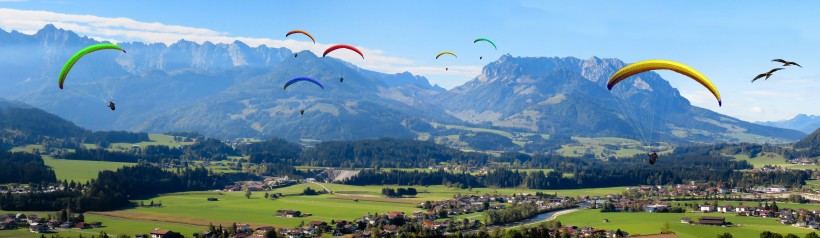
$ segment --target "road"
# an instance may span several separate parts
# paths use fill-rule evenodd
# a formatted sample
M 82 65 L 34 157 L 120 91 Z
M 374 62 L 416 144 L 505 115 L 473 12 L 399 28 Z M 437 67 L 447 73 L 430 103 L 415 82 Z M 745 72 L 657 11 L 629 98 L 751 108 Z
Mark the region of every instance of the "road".
M 325 186 L 323 184 L 315 182 L 309 182 L 320 186 L 325 190 L 323 191 L 325 191 L 329 194 L 333 194 L 333 192 Z

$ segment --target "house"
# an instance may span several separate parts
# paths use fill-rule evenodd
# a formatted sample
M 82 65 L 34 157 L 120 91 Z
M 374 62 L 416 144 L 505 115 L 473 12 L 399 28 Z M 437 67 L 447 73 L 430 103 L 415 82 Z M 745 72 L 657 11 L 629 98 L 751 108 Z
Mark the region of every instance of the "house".
M 78 222 L 74 224 L 73 228 L 78 229 L 85 229 L 90 228 L 85 224 L 87 223 L 82 222 Z
M 256 231 L 261 231 L 266 232 L 272 230 L 274 230 L 274 227 L 270 226 L 264 226 L 256 228 Z
M 731 205 L 722 205 L 717 208 L 718 213 L 719 212 L 721 212 L 725 213 L 734 211 L 734 207 Z
M 326 222 L 320 221 L 312 221 L 307 224 L 309 226 L 307 227 L 313 228 L 324 227 L 328 225 Z
M 703 212 L 714 212 L 716 210 L 715 207 L 716 206 L 708 205 L 701 205 L 700 207 L 700 211 Z
M 250 225 L 248 224 L 243 224 L 239 223 L 241 224 L 237 224 L 237 232 L 242 233 L 250 233 L 252 230 Z
M 780 187 L 766 187 L 765 189 L 764 187 L 764 192 L 767 193 L 782 193 L 787 191 L 786 188 Z
M 290 210 L 277 210 L 276 212 L 276 216 L 281 217 L 290 218 L 299 217 L 301 216 L 301 212 L 300 211 Z
M 715 225 L 719 226 L 726 225 L 725 218 L 723 217 L 701 217 L 698 223 L 698 224 L 703 225 Z
M 178 233 L 168 230 L 161 230 L 158 228 L 156 228 L 150 232 L 150 238 L 179 238 L 184 237 L 179 233 Z
M 659 209 L 664 209 L 668 207 L 668 205 L 662 204 L 648 204 L 650 205 L 646 205 L 644 209 L 645 212 L 655 212 Z
M 741 205 L 735 208 L 735 212 L 746 212 L 750 210 L 750 207 L 745 205 Z
M 681 223 L 683 223 L 688 224 L 692 222 L 692 220 L 691 219 L 687 217 L 683 217 L 682 219 L 681 217 Z
M 403 218 L 405 214 L 406 213 L 398 211 L 388 212 L 388 218 L 390 219 L 397 218 L 395 217 Z
M 382 227 L 384 231 L 384 232 L 388 233 L 392 235 L 397 235 L 399 227 L 395 225 L 389 224 L 391 225 L 385 225 Z
M 39 233 L 48 233 L 49 231 L 49 229 L 45 224 L 41 223 L 34 223 L 29 226 L 29 230 L 30 232 Z

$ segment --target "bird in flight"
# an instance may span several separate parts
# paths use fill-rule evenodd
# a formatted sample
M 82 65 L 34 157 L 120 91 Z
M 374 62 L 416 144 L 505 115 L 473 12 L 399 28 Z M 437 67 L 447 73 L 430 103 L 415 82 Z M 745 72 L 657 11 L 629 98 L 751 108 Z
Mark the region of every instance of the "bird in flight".
M 775 68 L 765 73 L 760 74 L 755 77 L 752 81 L 753 82 L 761 78 L 765 78 L 763 79 L 765 80 L 772 76 L 773 73 L 780 70 L 782 70 L 785 68 Z
M 801 66 L 795 62 L 788 61 L 781 59 L 774 59 L 771 61 L 775 62 L 779 62 L 784 64 L 782 65 L 785 66 L 795 65 L 802 68 L 802 66 Z

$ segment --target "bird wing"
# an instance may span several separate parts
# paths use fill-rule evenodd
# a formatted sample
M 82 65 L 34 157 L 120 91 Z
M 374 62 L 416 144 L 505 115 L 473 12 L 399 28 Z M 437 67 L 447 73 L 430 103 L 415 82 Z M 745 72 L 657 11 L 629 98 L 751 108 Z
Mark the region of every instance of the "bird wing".
M 802 68 L 803 67 L 795 62 L 789 62 L 789 64 L 794 65 L 795 65 Z
M 752 82 L 756 81 L 758 79 L 766 76 L 768 74 L 763 73 L 765 74 L 760 74 L 753 79 L 752 78 Z
M 775 62 L 786 63 L 786 61 L 782 59 L 774 59 L 771 61 Z
M 770 74 L 780 70 L 782 70 L 785 68 L 775 68 L 771 70 L 768 72 Z

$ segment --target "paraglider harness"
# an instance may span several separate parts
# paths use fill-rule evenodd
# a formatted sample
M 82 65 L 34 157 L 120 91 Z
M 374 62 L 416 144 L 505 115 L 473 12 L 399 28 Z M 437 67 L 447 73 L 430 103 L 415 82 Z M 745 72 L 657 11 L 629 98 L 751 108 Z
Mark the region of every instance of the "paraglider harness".
M 301 109 L 300 112 L 301 115 L 304 115 L 305 110 L 303 109 Z
M 115 110 L 115 103 L 112 102 L 114 101 L 109 101 L 108 107 L 113 111 Z
M 654 165 L 658 158 L 659 157 L 656 151 L 653 150 L 652 153 L 648 153 L 649 159 L 649 163 L 652 165 Z

